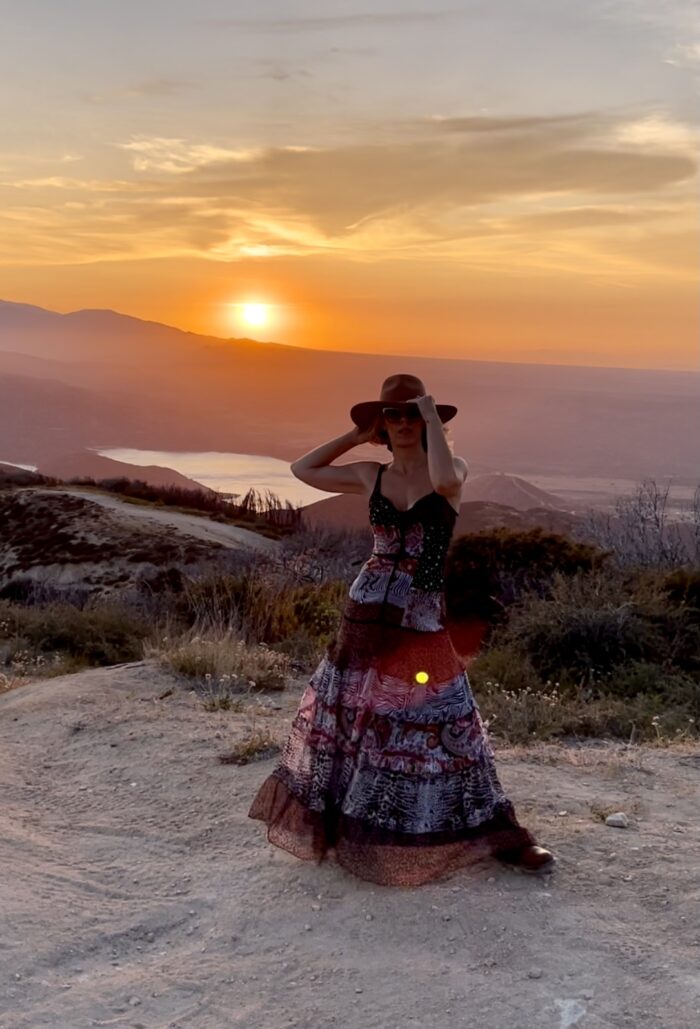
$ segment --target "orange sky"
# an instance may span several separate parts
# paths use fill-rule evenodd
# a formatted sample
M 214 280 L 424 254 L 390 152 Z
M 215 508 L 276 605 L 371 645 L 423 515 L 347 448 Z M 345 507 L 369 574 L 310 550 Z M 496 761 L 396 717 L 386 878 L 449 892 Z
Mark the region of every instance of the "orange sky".
M 697 125 L 691 114 L 700 50 L 689 43 L 683 4 L 669 4 L 664 22 L 652 3 L 593 3 L 585 13 L 566 11 L 553 2 L 525 0 L 465 22 L 462 11 L 369 15 L 330 3 L 324 17 L 303 17 L 281 1 L 265 21 L 227 17 L 238 6 L 203 0 L 201 19 L 192 19 L 157 0 L 139 27 L 128 69 L 115 60 L 108 43 L 115 33 L 129 34 L 131 13 L 74 3 L 31 26 L 20 8 L 10 18 L 4 55 L 14 85 L 0 101 L 0 112 L 13 126 L 0 153 L 0 297 L 62 310 L 103 307 L 217 336 L 248 336 L 312 348 L 552 363 L 671 368 L 699 367 Z M 266 303 L 268 323 L 255 329 L 240 320 L 240 304 Z M 532 44 L 521 66 L 513 66 L 506 28 Z M 32 28 L 36 44 L 29 55 L 11 46 Z M 406 63 L 423 54 L 421 90 Z M 156 8 L 173 14 L 165 28 Z

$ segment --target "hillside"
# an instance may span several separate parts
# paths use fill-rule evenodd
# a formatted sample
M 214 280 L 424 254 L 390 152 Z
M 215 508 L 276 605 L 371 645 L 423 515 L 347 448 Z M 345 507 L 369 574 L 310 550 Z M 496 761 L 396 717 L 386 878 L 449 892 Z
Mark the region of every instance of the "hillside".
M 109 1025 L 206 1029 L 219 1026 L 351 1029 L 462 1025 L 490 1029 L 510 1027 L 690 1029 L 700 1003 L 698 972 L 697 781 L 700 749 L 689 745 L 664 749 L 607 745 L 496 748 L 500 776 L 521 818 L 560 858 L 553 875 L 529 878 L 490 860 L 414 890 L 376 886 L 353 877 L 333 863 L 303 862 L 267 844 L 262 826 L 246 816 L 253 794 L 274 765 L 274 758 L 238 767 L 218 758 L 262 726 L 283 742 L 306 682 L 293 680 L 272 706 L 208 712 L 187 685 L 146 660 L 32 683 L 0 696 L 0 778 L 4 788 L 0 819 L 0 905 L 8 931 L 1 954 L 5 977 L 0 994 L 0 1026 L 15 1029 Z M 632 820 L 628 830 L 607 827 L 600 814 L 623 809 Z
M 76 477 L 88 477 L 97 480 L 124 477 L 132 480 L 137 479 L 154 486 L 164 487 L 173 486 L 185 489 L 197 489 L 204 493 L 214 495 L 216 491 L 170 468 L 154 465 L 139 466 L 120 461 L 87 451 L 78 451 L 42 460 L 36 470 L 42 474 L 64 480 Z
M 78 590 L 107 593 L 157 578 L 161 570 L 174 568 L 182 572 L 208 565 L 215 568 L 225 550 L 268 551 L 275 549 L 275 542 L 247 529 L 180 512 L 127 503 L 112 494 L 82 493 L 77 489 L 44 489 L 37 487 L 0 493 L 0 524 L 4 530 L 0 552 L 0 596 L 15 596 L 24 583 L 46 584 L 54 592 Z

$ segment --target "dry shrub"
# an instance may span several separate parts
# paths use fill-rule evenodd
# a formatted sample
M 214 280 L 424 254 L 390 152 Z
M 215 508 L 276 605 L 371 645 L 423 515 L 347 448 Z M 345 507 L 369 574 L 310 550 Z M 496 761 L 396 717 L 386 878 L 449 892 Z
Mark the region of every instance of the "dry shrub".
M 224 764 L 230 764 L 243 765 L 256 760 L 263 760 L 273 756 L 278 753 L 280 749 L 274 738 L 268 730 L 255 729 L 249 736 L 235 744 L 229 752 L 219 757 L 219 761 Z
M 33 655 L 58 653 L 69 655 L 85 666 L 107 665 L 141 658 L 143 642 L 150 629 L 136 614 L 118 601 L 93 599 L 82 608 L 60 601 L 40 606 L 26 607 L 7 601 L 0 601 L 0 639 L 12 641 L 5 658 L 11 660 L 14 653 L 22 651 L 25 663 L 31 663 Z
M 604 694 L 593 698 L 563 694 L 558 683 L 547 682 L 542 690 L 537 691 L 527 687 L 520 691 L 507 690 L 500 682 L 489 680 L 475 688 L 480 710 L 489 730 L 508 744 L 526 743 L 545 739 L 595 737 L 613 738 L 661 743 L 699 738 L 700 719 L 690 714 L 688 706 L 668 704 L 662 696 L 642 694 L 628 699 Z
M 191 630 L 174 639 L 166 637 L 146 643 L 144 650 L 146 656 L 156 658 L 163 665 L 182 675 L 210 686 L 218 685 L 233 692 L 244 690 L 249 687 L 261 690 L 283 690 L 289 673 L 289 660 L 285 655 L 273 650 L 265 643 L 250 644 L 239 637 L 231 630 L 212 630 L 208 636 L 202 636 Z

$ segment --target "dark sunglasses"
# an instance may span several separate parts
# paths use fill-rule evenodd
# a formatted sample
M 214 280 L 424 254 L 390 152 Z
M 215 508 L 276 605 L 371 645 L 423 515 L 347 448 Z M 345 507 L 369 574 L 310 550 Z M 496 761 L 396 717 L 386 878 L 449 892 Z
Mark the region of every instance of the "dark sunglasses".
M 382 412 L 387 422 L 391 424 L 397 424 L 401 421 L 402 417 L 406 417 L 409 421 L 414 422 L 420 419 L 421 415 L 417 405 L 408 405 L 401 407 L 383 407 Z
M 411 422 L 417 422 L 421 415 L 415 403 L 409 403 L 402 407 L 382 407 L 382 413 L 388 422 L 392 425 L 396 425 L 400 422 L 401 418 L 407 418 Z

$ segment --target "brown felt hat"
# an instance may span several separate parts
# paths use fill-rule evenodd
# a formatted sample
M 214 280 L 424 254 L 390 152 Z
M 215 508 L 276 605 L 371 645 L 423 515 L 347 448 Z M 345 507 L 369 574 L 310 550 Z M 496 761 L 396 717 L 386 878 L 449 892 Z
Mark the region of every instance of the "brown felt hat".
M 415 403 L 416 396 L 424 396 L 427 392 L 423 383 L 418 377 L 408 374 L 396 374 L 388 377 L 382 385 L 379 399 L 357 403 L 350 410 L 351 420 L 362 429 L 386 406 L 400 406 Z M 448 404 L 436 404 L 436 409 L 442 423 L 446 422 L 453 418 L 459 409 L 455 406 Z

